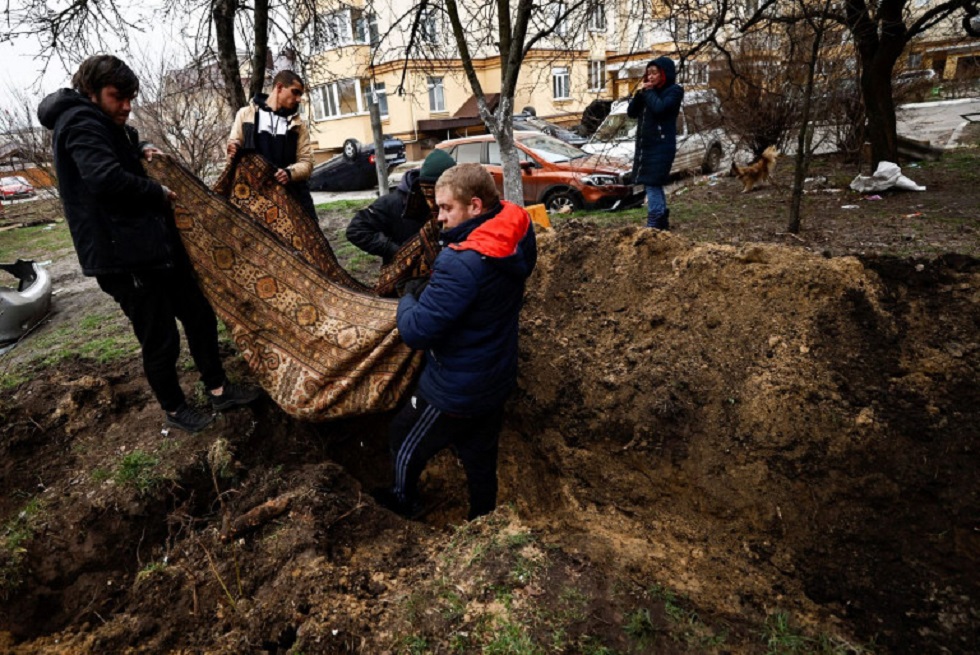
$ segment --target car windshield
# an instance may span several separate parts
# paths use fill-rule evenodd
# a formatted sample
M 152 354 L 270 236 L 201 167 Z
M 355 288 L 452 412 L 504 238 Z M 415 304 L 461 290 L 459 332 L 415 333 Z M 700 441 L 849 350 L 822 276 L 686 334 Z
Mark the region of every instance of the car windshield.
M 630 118 L 625 114 L 610 114 L 597 130 L 593 138 L 594 141 L 602 142 L 632 139 L 635 138 L 637 121 L 636 119 Z
M 551 163 L 559 163 L 588 156 L 579 149 L 555 138 L 542 134 L 536 134 L 519 140 L 524 147 L 529 149 L 542 159 Z

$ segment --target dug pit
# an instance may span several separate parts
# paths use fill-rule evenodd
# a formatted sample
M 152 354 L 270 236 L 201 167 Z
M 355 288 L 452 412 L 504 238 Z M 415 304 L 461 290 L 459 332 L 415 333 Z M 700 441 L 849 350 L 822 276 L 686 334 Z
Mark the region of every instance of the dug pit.
M 697 246 L 683 238 L 636 228 L 605 230 L 574 223 L 539 237 L 540 258 L 522 317 L 520 381 L 510 404 L 501 449 L 501 514 L 524 526 L 561 560 L 565 576 L 542 575 L 532 593 L 554 598 L 572 576 L 590 580 L 594 607 L 582 624 L 620 652 L 644 652 L 626 643 L 616 584 L 668 588 L 684 596 L 701 619 L 726 630 L 724 647 L 668 644 L 656 652 L 758 651 L 758 628 L 776 608 L 791 613 L 805 629 L 879 652 L 968 652 L 980 639 L 977 611 L 980 522 L 978 488 L 980 265 L 968 257 L 919 260 L 827 258 L 787 246 Z M 422 523 L 408 523 L 377 507 L 365 492 L 387 476 L 386 415 L 311 426 L 291 421 L 269 403 L 225 415 L 216 429 L 194 437 L 161 438 L 159 419 L 134 363 L 112 371 L 91 364 L 65 365 L 51 378 L 26 383 L 4 404 L 2 517 L 14 518 L 31 496 L 43 505 L 17 568 L 1 561 L 2 570 L 25 572 L 3 599 L 0 645 L 13 652 L 291 652 L 401 652 L 412 591 L 445 574 L 445 551 L 456 541 L 466 511 L 462 475 L 451 455 L 440 456 L 422 480 L 432 509 Z M 140 493 L 122 483 L 109 464 L 136 450 L 160 459 L 164 481 Z M 223 524 L 272 498 L 288 504 L 288 510 L 239 540 L 221 541 Z M 469 627 L 477 600 L 492 592 L 478 590 L 453 624 Z M 428 636 L 431 652 L 450 652 L 450 644 Z M 451 579 L 461 596 L 472 580 Z M 221 441 L 228 453 L 216 464 L 215 445 Z

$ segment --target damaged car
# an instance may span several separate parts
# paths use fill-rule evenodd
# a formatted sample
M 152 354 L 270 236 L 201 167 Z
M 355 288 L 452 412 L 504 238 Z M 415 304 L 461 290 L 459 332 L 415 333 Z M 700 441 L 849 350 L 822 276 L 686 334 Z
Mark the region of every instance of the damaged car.
M 17 281 L 16 287 L 6 286 L 4 276 L 0 275 L 0 346 L 7 345 L 18 340 L 43 320 L 50 313 L 52 290 L 52 284 L 50 276 L 45 267 L 32 260 L 18 260 L 11 264 L 0 264 L 0 269 L 12 275 Z

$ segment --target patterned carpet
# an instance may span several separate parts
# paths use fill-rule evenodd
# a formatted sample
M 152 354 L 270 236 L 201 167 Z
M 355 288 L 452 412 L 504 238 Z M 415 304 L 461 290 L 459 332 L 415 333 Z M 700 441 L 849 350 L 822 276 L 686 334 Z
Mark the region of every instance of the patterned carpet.
M 201 287 L 232 334 L 234 342 L 259 383 L 286 412 L 295 417 L 315 421 L 388 410 L 408 391 L 421 365 L 421 353 L 413 352 L 399 338 L 396 326 L 397 300 L 380 298 L 341 268 L 320 228 L 273 177 L 271 168 L 258 155 L 245 155 L 215 186 L 228 197 L 211 190 L 180 165 L 163 156 L 146 163 L 148 173 L 177 194 L 175 217 L 181 237 L 198 274 Z

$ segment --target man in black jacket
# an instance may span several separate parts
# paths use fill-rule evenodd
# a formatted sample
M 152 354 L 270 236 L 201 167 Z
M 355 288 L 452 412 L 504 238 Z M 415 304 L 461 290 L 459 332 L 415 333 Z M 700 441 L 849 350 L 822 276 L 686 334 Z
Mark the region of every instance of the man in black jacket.
M 347 240 L 366 252 L 381 257 L 384 265 L 390 263 L 398 249 L 420 231 L 427 221 L 433 218 L 433 212 L 426 200 L 426 187 L 428 187 L 428 195 L 432 197 L 435 183 L 444 171 L 455 165 L 455 161 L 444 151 L 435 150 L 425 158 L 421 169 L 407 171 L 395 190 L 379 198 L 368 207 L 356 213 L 346 231 Z
M 170 205 L 176 195 L 146 175 L 140 158 L 163 154 L 150 144 L 139 141 L 136 129 L 126 125 L 140 81 L 123 61 L 109 54 L 86 58 L 72 78 L 73 89 L 62 89 L 44 98 L 37 112 L 42 125 L 53 130 L 53 150 L 61 200 L 83 274 L 95 277 L 100 287 L 115 299 L 129 319 L 142 350 L 145 375 L 166 416 L 166 425 L 197 433 L 214 421 L 214 415 L 190 407 L 180 386 L 176 369 L 180 346 L 176 319 L 180 320 L 213 408 L 220 411 L 248 403 L 260 396 L 257 389 L 228 382 L 218 351 L 216 319 L 212 308 L 196 283 L 191 265 L 176 230 Z

